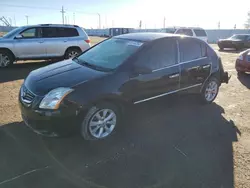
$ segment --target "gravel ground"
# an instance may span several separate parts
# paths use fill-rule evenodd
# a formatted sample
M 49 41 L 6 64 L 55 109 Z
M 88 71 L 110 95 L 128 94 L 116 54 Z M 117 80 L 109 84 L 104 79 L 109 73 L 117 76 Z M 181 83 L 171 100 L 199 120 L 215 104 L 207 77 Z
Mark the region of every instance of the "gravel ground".
M 184 188 L 250 188 L 250 182 L 250 100 L 249 96 L 250 82 L 250 75 L 238 75 L 234 69 L 234 62 L 239 52 L 229 51 L 220 52 L 225 70 L 229 71 L 232 76 L 229 85 L 223 84 L 215 103 L 205 106 L 200 105 L 193 96 L 181 97 L 179 96 L 161 100 L 152 101 L 135 107 L 128 116 L 124 123 L 113 136 L 100 142 L 86 142 L 77 135 L 66 138 L 49 138 L 38 136 L 26 127 L 22 121 L 17 101 L 18 92 L 21 84 L 30 71 L 50 63 L 48 62 L 40 62 L 24 64 L 20 63 L 12 68 L 0 71 L 0 170 L 0 187 L 10 188 L 49 187 L 91 187 L 126 188 L 139 187 L 156 188 L 161 187 Z M 212 46 L 217 50 L 216 45 Z

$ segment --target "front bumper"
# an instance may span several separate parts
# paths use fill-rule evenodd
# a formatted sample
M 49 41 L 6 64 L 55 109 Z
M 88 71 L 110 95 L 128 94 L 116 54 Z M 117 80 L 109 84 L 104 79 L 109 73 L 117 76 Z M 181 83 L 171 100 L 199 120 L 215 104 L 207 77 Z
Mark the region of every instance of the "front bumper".
M 242 60 L 238 60 L 237 58 L 236 62 L 235 67 L 238 72 L 250 72 L 250 62 L 244 61 Z
M 62 110 L 58 110 L 54 111 L 50 110 L 45 110 L 35 109 L 31 107 L 27 107 L 19 98 L 19 105 L 21 112 L 22 118 L 26 125 L 32 129 L 35 132 L 41 135 L 52 137 L 66 135 L 72 133 L 77 130 L 77 120 L 76 111 L 69 108 L 66 108 Z
M 228 83 L 231 77 L 232 76 L 229 76 L 228 72 L 223 72 L 223 74 L 221 76 L 221 83 Z

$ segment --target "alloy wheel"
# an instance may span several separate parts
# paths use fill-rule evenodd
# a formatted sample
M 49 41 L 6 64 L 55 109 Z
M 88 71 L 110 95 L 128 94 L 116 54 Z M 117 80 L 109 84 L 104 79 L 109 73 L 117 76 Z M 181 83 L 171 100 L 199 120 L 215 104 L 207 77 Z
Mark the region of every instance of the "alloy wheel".
M 77 56 L 78 54 L 78 52 L 76 51 L 70 51 L 68 55 L 69 59 L 71 59 Z
M 5 54 L 0 53 L 0 67 L 6 67 L 10 64 L 10 60 L 8 56 Z
M 213 101 L 216 96 L 218 92 L 218 84 L 214 81 L 210 81 L 205 90 L 205 98 L 208 102 Z
M 111 133 L 114 129 L 116 125 L 116 121 L 117 119 L 116 115 L 114 111 L 110 109 L 101 109 L 94 114 L 89 122 L 89 130 L 91 135 L 96 138 L 99 139 L 106 137 L 111 134 Z

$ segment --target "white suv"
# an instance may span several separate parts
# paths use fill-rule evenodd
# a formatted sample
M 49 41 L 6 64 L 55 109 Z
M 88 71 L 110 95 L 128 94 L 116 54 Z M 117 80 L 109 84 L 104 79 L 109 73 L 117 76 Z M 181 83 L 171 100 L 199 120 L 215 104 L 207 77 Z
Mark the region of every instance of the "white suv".
M 19 60 L 49 59 L 66 58 L 64 59 L 72 58 L 78 55 L 90 47 L 90 41 L 88 36 L 85 31 L 81 28 L 75 25 L 67 25 L 45 24 L 40 25 L 26 26 L 17 28 L 11 31 L 5 35 L 0 39 L 0 67 L 7 67 L 13 64 L 14 61 Z
M 208 42 L 208 39 L 206 31 L 204 29 L 196 27 L 168 27 L 170 28 L 165 28 L 161 30 L 161 32 L 168 33 L 178 34 L 190 36 L 196 37 L 206 42 Z

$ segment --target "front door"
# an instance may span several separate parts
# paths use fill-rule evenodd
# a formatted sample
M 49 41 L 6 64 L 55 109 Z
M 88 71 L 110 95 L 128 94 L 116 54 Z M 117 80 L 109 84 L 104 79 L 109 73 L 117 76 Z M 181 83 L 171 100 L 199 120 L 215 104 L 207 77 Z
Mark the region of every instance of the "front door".
M 180 63 L 181 73 L 180 88 L 182 89 L 196 87 L 202 85 L 202 84 L 208 77 L 210 73 L 211 67 L 212 64 L 210 59 L 207 56 L 207 47 L 204 42 L 197 40 L 199 39 L 191 38 L 180 38 L 179 41 Z
M 46 57 L 46 52 L 44 44 L 44 40 L 41 37 L 41 32 L 40 28 L 29 28 L 18 34 L 22 36 L 22 38 L 15 39 L 14 46 L 16 56 L 20 59 L 24 59 L 41 58 Z
M 148 101 L 157 98 L 165 96 L 171 93 L 175 92 L 179 89 L 180 69 L 177 59 L 177 44 L 175 39 L 162 39 L 155 42 L 146 49 L 140 52 L 138 58 L 134 64 L 135 67 L 145 67 L 153 72 L 149 73 L 135 75 L 132 72 L 130 79 L 126 84 L 125 88 L 128 90 L 124 92 L 126 96 L 132 100 L 136 104 Z

